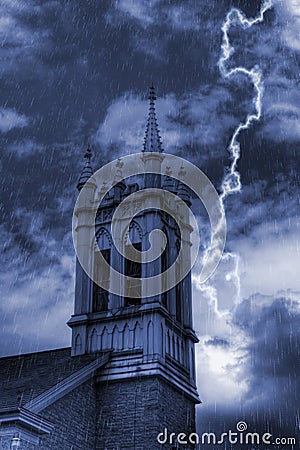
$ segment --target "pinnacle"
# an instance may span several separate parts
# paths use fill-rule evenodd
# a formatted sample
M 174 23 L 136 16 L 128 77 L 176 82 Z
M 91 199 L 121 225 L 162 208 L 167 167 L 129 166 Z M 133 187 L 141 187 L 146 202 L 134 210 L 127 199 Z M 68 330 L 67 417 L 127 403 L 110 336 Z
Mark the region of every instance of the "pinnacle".
M 155 99 L 156 101 L 155 90 L 153 84 L 149 89 L 149 97 L 150 104 L 146 130 L 145 135 L 143 149 L 144 152 L 163 152 L 163 150 L 157 122 L 155 107 Z
M 80 191 L 84 185 L 93 174 L 93 170 L 91 164 L 91 159 L 92 153 L 90 148 L 87 148 L 87 149 L 84 156 L 85 161 L 83 169 L 80 176 L 79 180 L 77 184 L 77 189 Z

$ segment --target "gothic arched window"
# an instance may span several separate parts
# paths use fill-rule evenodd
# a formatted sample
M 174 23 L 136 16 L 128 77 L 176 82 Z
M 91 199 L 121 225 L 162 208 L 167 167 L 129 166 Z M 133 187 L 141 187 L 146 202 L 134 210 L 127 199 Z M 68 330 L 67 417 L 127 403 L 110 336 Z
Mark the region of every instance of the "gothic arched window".
M 127 289 L 134 292 L 135 296 L 125 296 L 124 301 L 124 306 L 126 307 L 134 305 L 140 305 L 142 292 L 141 288 L 142 268 L 142 261 L 134 261 L 129 258 L 124 258 L 124 274 L 127 276 L 133 278 L 127 282 L 127 286 L 125 286 L 125 293 Z M 124 241 L 125 249 L 125 255 L 130 253 L 126 250 L 130 244 L 137 250 L 141 252 L 142 250 L 142 234 L 141 230 L 139 226 L 136 222 L 132 222 L 129 228 L 129 233 L 125 237 Z
M 165 272 L 168 269 L 169 265 L 169 244 L 168 235 L 166 230 L 164 226 L 162 230 L 167 240 L 166 246 L 164 251 L 162 252 L 161 257 L 161 273 Z M 161 299 L 163 306 L 168 307 L 168 291 L 164 291 L 161 295 Z
M 182 318 L 182 282 L 178 282 L 180 283 L 177 283 L 175 288 L 176 306 L 176 319 L 181 322 Z M 178 279 L 179 281 L 180 277 L 180 260 L 179 262 L 177 257 L 176 266 L 176 280 Z M 179 255 L 180 247 L 180 243 L 177 239 L 176 244 L 177 252 Z
M 92 311 L 95 312 L 105 311 L 108 310 L 109 298 L 110 269 L 111 259 L 111 238 L 109 233 L 105 228 L 101 228 L 96 235 L 96 242 L 94 254 L 94 280 L 98 280 L 102 282 L 100 287 L 96 282 L 93 283 L 92 302 Z M 100 262 L 100 251 L 102 256 L 108 264 L 110 266 L 108 268 L 103 266 Z

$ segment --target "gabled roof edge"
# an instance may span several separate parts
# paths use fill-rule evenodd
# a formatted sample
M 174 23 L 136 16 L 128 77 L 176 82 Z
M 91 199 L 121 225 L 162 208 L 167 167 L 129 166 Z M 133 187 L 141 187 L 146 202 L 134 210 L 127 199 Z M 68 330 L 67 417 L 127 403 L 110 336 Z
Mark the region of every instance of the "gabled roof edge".
M 110 352 L 108 352 L 103 355 L 66 378 L 55 385 L 30 401 L 24 405 L 24 408 L 34 413 L 38 413 L 58 400 L 63 397 L 82 384 L 92 377 L 95 371 L 106 364 L 110 357 Z
M 48 420 L 30 411 L 25 408 L 18 408 L 13 410 L 11 409 L 5 408 L 0 410 L 0 418 L 1 428 L 7 424 L 12 423 L 18 424 L 26 429 L 32 430 L 34 432 L 38 435 L 46 433 L 49 434 L 52 430 L 54 428 L 54 424 Z M 0 433 L 1 436 L 1 430 Z

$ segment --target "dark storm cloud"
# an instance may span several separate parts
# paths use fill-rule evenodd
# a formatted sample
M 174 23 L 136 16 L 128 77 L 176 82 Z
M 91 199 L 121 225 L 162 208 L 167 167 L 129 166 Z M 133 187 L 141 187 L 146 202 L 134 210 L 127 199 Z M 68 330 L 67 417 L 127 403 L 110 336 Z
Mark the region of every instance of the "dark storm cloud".
M 257 294 L 239 304 L 233 312 L 231 326 L 236 328 L 235 333 L 242 332 L 244 356 L 234 367 L 227 366 L 227 377 L 239 375 L 237 379 L 240 383 L 247 382 L 246 392 L 236 401 L 218 404 L 217 399 L 215 406 L 202 404 L 199 408 L 198 420 L 200 430 L 207 432 L 211 431 L 226 432 L 230 429 L 236 431 L 236 422 L 243 420 L 247 422 L 249 432 L 269 432 L 275 436 L 290 436 L 299 439 L 299 394 L 300 390 L 299 379 L 300 372 L 299 361 L 299 345 L 300 331 L 299 327 L 300 313 L 299 293 L 294 292 L 283 292 L 275 296 L 266 296 Z M 215 346 L 215 339 L 210 339 L 206 344 Z M 257 446 L 261 450 L 265 450 L 265 446 Z M 206 449 L 210 446 L 204 446 L 200 448 Z M 241 450 L 249 447 L 241 446 Z M 274 448 L 283 449 L 275 446 Z
M 252 342 L 247 348 L 251 354 L 251 368 L 253 380 L 251 380 L 251 391 L 254 398 L 258 393 L 263 396 L 267 393 L 265 383 L 271 387 L 270 379 L 289 378 L 293 373 L 292 378 L 299 381 L 300 368 L 299 363 L 300 350 L 298 345 L 300 336 L 299 320 L 300 318 L 299 301 L 282 297 L 274 298 L 265 297 L 258 294 L 249 299 L 242 302 L 236 309 L 234 316 L 234 323 L 248 334 Z M 281 379 L 279 383 L 285 385 L 284 391 L 290 387 L 291 383 Z
M 249 390 L 245 399 L 245 411 L 259 407 L 262 421 L 266 415 L 273 424 L 269 425 L 285 432 L 289 431 L 296 433 L 299 428 L 299 412 L 300 372 L 299 361 L 300 351 L 299 347 L 300 331 L 299 324 L 300 318 L 299 295 L 291 293 L 286 297 L 284 293 L 274 298 L 258 295 L 246 300 L 237 307 L 234 316 L 234 323 L 248 335 L 250 342 L 247 346 L 249 354 L 248 365 L 246 369 L 249 375 L 248 382 Z
M 228 105 L 235 101 L 226 89 L 220 86 L 214 87 L 210 85 L 206 85 L 197 90 L 178 97 L 173 94 L 158 98 L 157 103 L 157 111 L 164 148 L 169 152 L 184 153 L 188 152 L 193 161 L 203 164 L 210 158 L 214 158 L 225 152 L 223 146 L 226 134 L 229 139 L 229 129 L 234 127 L 237 119 L 228 114 Z M 122 97 L 117 99 L 110 105 L 106 117 L 96 133 L 95 141 L 105 148 L 113 146 L 121 152 L 125 148 L 133 152 L 142 145 L 148 106 L 143 97 L 127 93 Z M 239 108 L 246 110 L 246 104 Z M 238 117 L 238 110 L 234 113 Z M 213 120 L 214 127 L 210 127 Z
M 229 342 L 227 340 L 217 337 L 212 338 L 214 339 L 210 339 L 205 342 L 205 345 L 208 346 L 218 346 L 225 347 L 229 346 Z
M 228 234 L 230 239 L 234 239 L 240 236 L 246 237 L 252 235 L 253 245 L 258 245 L 263 236 L 263 231 L 257 232 L 255 228 L 264 224 L 264 231 L 268 238 L 281 239 L 290 232 L 299 228 L 298 214 L 299 210 L 299 194 L 298 196 L 299 184 L 298 175 L 294 168 L 285 168 L 286 173 L 278 172 L 274 175 L 274 179 L 267 180 L 260 178 L 250 184 L 243 186 L 241 194 L 231 197 L 226 200 Z M 288 216 L 290 222 L 285 222 Z

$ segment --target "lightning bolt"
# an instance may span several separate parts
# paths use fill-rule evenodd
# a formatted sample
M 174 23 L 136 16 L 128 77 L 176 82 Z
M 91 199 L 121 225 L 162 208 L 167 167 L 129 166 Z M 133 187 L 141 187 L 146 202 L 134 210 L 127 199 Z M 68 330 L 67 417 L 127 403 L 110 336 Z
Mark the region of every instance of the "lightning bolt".
M 255 113 L 247 115 L 245 122 L 241 122 L 235 130 L 231 139 L 228 149 L 231 155 L 232 161 L 231 165 L 223 180 L 222 185 L 221 202 L 225 199 L 227 195 L 236 192 L 240 192 L 242 187 L 240 175 L 237 169 L 237 164 L 240 157 L 240 144 L 238 140 L 241 131 L 248 129 L 254 121 L 258 121 L 261 117 L 262 105 L 263 87 L 262 74 L 260 69 L 257 65 L 250 70 L 244 67 L 236 67 L 230 70 L 226 68 L 228 62 L 235 51 L 234 47 L 230 44 L 229 33 L 232 24 L 236 21 L 243 29 L 247 29 L 258 23 L 263 22 L 265 12 L 270 9 L 273 5 L 271 0 L 265 0 L 262 5 L 259 13 L 257 17 L 249 19 L 245 16 L 243 12 L 238 9 L 234 8 L 229 11 L 222 26 L 223 40 L 221 47 L 222 52 L 218 64 L 220 72 L 225 79 L 237 74 L 242 74 L 247 76 L 253 84 L 255 92 L 253 100 L 255 108 Z
M 259 66 L 255 66 L 250 70 L 241 66 L 227 69 L 227 64 L 236 49 L 230 44 L 229 33 L 232 24 L 238 23 L 243 29 L 247 29 L 256 24 L 264 21 L 264 15 L 273 5 L 271 0 L 265 0 L 262 4 L 259 13 L 257 17 L 249 19 L 238 9 L 234 8 L 229 11 L 221 28 L 223 36 L 221 48 L 221 55 L 218 64 L 221 75 L 225 78 L 240 74 L 245 75 L 249 78 L 253 85 L 255 94 L 253 99 L 253 103 L 255 108 L 255 113 L 249 113 L 244 122 L 240 122 L 232 135 L 228 149 L 231 156 L 231 164 L 226 173 L 222 181 L 221 192 L 220 198 L 224 209 L 224 200 L 230 194 L 240 192 L 242 187 L 241 178 L 240 174 L 237 169 L 238 161 L 240 157 L 240 144 L 238 139 L 241 132 L 249 128 L 254 121 L 259 121 L 261 117 L 262 108 L 263 86 L 262 73 Z M 239 255 L 229 252 L 225 252 L 222 257 L 223 261 L 233 260 L 234 265 L 234 269 L 226 274 L 226 280 L 233 282 L 236 288 L 236 294 L 235 303 L 239 302 L 241 286 L 239 271 Z M 196 286 L 207 298 L 214 311 L 219 317 L 225 314 L 220 311 L 218 305 L 218 299 L 217 290 L 213 285 L 206 283 L 202 286 L 196 276 L 192 278 Z
M 210 306 L 218 317 L 220 317 L 224 315 L 224 313 L 219 310 L 218 305 L 218 297 L 216 288 L 206 282 L 204 285 L 200 283 L 199 278 L 198 276 L 194 275 L 192 275 L 192 282 L 195 284 L 196 288 L 200 290 L 208 300 Z

